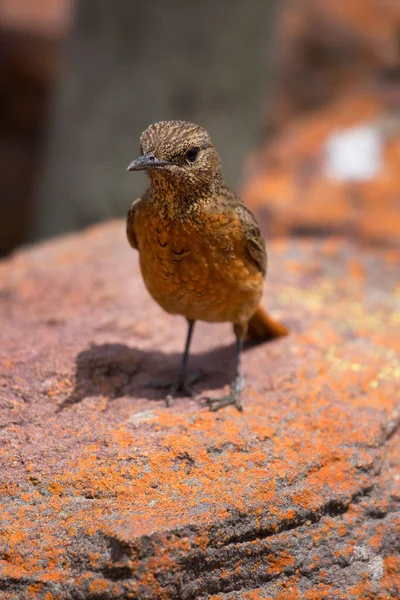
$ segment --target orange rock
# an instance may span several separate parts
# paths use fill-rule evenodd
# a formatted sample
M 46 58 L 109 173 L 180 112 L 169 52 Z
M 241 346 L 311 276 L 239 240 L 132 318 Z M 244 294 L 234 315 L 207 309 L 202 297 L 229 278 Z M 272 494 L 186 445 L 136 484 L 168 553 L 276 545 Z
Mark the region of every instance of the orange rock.
M 340 241 L 277 241 L 270 244 L 270 271 L 266 299 L 269 309 L 291 327 L 290 336 L 247 350 L 244 356 L 247 390 L 242 415 L 232 408 L 215 414 L 201 407 L 200 396 L 219 392 L 232 378 L 234 344 L 230 326 L 199 324 L 194 341 L 191 365 L 203 371 L 193 399 L 179 399 L 167 410 L 158 391 L 147 387 L 149 378 L 174 375 L 184 340 L 185 323 L 162 312 L 144 290 L 136 257 L 125 242 L 124 223 L 117 221 L 22 251 L 0 264 L 0 316 L 3 342 L 0 350 L 0 597 L 8 600 L 89 598 L 148 599 L 355 599 L 396 597 L 400 582 L 398 566 L 399 486 L 399 390 L 400 370 L 398 302 L 400 291 L 398 277 L 399 256 L 394 250 L 372 253 Z M 149 323 L 144 336 L 137 323 Z
M 247 180 L 244 187 L 243 195 L 250 207 L 254 209 L 268 237 L 289 233 L 301 235 L 312 233 L 317 235 L 340 234 L 365 243 L 400 246 L 400 118 L 379 95 L 372 94 L 350 95 L 317 112 L 312 116 L 290 125 L 268 143 L 264 150 L 258 153 L 249 166 Z M 377 157 L 370 158 L 370 150 L 364 142 L 365 135 L 370 137 L 377 148 Z M 356 161 L 355 167 L 347 164 L 351 161 Z M 336 143 L 335 149 L 328 150 Z M 343 157 L 344 150 L 349 156 Z
M 285 3 L 278 32 L 277 67 L 277 97 L 273 107 L 273 125 L 281 126 L 289 120 L 296 118 L 340 97 L 359 86 L 363 87 L 375 78 L 387 78 L 399 71 L 400 65 L 399 61 L 398 34 L 400 23 L 400 3 L 395 1 L 357 0 L 294 0 L 289 3 Z
M 72 4 L 71 0 L 36 0 L 33 2 L 30 0 L 2 0 L 0 7 L 0 24 L 2 28 L 8 28 L 26 31 L 37 34 L 58 37 L 66 32 L 71 16 L 72 8 Z

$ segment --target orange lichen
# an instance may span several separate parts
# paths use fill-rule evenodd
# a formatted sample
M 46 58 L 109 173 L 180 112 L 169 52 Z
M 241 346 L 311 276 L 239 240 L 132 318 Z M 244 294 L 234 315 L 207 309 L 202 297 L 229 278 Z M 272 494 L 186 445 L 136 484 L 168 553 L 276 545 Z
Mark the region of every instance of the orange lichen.
M 286 551 L 281 552 L 283 553 L 272 555 L 274 554 L 270 554 L 266 556 L 268 563 L 268 569 L 271 574 L 279 574 L 284 571 L 286 567 L 295 565 L 295 559 Z

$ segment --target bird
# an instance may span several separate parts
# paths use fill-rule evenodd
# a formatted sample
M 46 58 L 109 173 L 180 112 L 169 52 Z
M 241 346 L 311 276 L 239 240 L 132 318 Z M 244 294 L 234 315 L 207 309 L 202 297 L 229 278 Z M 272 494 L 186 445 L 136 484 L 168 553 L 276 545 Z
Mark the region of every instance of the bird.
M 236 336 L 236 372 L 228 394 L 220 398 L 204 398 L 212 412 L 232 404 L 241 412 L 243 383 L 241 359 L 244 341 L 247 335 L 261 340 L 265 340 L 285 335 L 287 331 L 284 325 L 274 321 L 260 304 L 267 270 L 267 256 L 263 236 L 255 217 L 249 208 L 224 182 L 220 158 L 207 131 L 202 127 L 193 123 L 175 120 L 158 122 L 150 125 L 140 136 L 140 156 L 129 164 L 127 171 L 146 171 L 151 183 L 146 192 L 132 203 L 127 216 L 127 237 L 131 246 L 139 251 L 139 262 L 144 283 L 153 299 L 168 313 L 185 317 L 188 324 L 186 342 L 177 377 L 169 385 L 169 392 L 166 397 L 167 407 L 180 391 L 189 396 L 193 393 L 187 367 L 195 321 L 218 322 L 231 322 Z

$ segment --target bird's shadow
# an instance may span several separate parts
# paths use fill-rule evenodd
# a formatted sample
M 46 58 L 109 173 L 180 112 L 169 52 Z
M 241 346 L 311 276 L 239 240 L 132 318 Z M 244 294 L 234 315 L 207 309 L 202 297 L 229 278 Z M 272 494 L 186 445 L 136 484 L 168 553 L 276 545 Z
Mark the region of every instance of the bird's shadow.
M 141 398 L 145 397 L 151 400 L 160 400 L 165 398 L 168 390 L 153 386 L 151 382 L 173 381 L 177 374 L 182 354 L 150 350 L 144 350 L 118 343 L 107 343 L 100 345 L 93 345 L 78 354 L 75 361 L 76 367 L 74 391 L 56 408 L 58 413 L 90 396 L 102 396 L 110 400 L 125 396 L 135 398 Z M 189 373 L 198 370 L 200 377 L 193 386 L 194 392 L 200 394 L 206 390 L 218 389 L 230 383 L 234 376 L 235 354 L 235 343 L 198 354 L 190 355 Z

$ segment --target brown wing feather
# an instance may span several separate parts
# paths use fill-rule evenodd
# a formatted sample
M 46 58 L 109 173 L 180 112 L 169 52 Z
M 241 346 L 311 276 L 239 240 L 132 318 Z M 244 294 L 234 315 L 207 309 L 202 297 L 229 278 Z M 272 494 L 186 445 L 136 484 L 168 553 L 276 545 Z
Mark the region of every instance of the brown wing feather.
M 243 233 L 245 237 L 246 250 L 250 258 L 257 266 L 262 274 L 265 275 L 267 266 L 267 257 L 264 240 L 258 224 L 255 217 L 251 211 L 240 199 L 236 198 L 236 211 L 241 221 L 243 228 Z
M 137 239 L 135 231 L 135 212 L 137 211 L 138 205 L 141 201 L 141 198 L 137 198 L 132 204 L 128 212 L 127 219 L 126 231 L 128 240 L 130 244 L 133 248 L 138 249 Z

